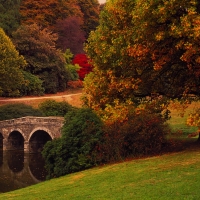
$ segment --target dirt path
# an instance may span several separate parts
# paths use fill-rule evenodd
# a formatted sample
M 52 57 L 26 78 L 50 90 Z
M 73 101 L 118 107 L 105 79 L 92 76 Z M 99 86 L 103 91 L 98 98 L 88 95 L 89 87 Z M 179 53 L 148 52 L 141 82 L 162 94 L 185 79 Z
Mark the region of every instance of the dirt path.
M 58 101 L 65 101 L 69 103 L 74 106 L 80 107 L 82 104 L 82 103 L 80 99 L 82 94 L 82 90 L 73 90 L 71 91 L 69 90 L 67 91 L 55 94 L 50 94 L 42 96 L 31 96 L 16 98 L 3 98 L 5 97 L 0 98 L 0 105 L 8 104 L 13 103 L 24 103 L 33 106 L 33 107 L 37 107 L 40 103 L 48 99 L 52 99 Z
M 55 95 L 46 96 L 34 97 L 29 97 L 13 98 L 2 98 L 1 97 L 0 102 L 5 102 L 3 101 L 10 102 L 22 101 L 33 100 L 48 99 L 56 99 L 65 98 L 63 99 L 67 98 L 71 98 L 71 97 L 79 95 L 79 96 L 83 93 L 75 93 L 77 94 L 73 94 L 57 95 L 53 96 Z

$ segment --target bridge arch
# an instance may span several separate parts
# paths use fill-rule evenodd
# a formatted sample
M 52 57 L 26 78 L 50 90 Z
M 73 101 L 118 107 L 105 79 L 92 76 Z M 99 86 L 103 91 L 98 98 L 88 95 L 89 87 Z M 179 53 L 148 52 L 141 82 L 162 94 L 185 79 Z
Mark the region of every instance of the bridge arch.
M 8 136 L 7 143 L 7 150 L 24 150 L 24 143 L 25 139 L 22 131 L 18 129 L 15 129 L 11 131 Z
M 53 139 L 51 132 L 50 135 L 49 133 L 50 131 L 47 129 L 43 127 L 44 128 L 38 128 L 34 129 L 31 133 L 28 141 L 29 143 L 29 152 L 32 153 L 41 152 L 43 148 L 47 141 L 49 141 Z
M 41 132 L 42 134 L 46 134 L 48 140 L 52 140 L 52 139 L 61 137 L 61 129 L 63 125 L 64 121 L 64 117 L 41 117 L 27 116 L 25 117 L 8 120 L 0 121 L 0 147 L 2 146 L 1 143 L 3 139 L 3 150 L 14 150 L 15 148 L 10 144 L 14 143 L 14 135 L 19 135 L 18 139 L 22 141 L 23 139 L 24 141 L 24 152 L 29 152 L 29 142 L 32 141 L 32 140 L 36 133 Z
M 50 130 L 45 127 L 38 127 L 34 129 L 33 129 L 30 134 L 28 138 L 28 141 L 30 141 L 30 139 L 35 132 L 38 131 L 43 131 L 47 133 L 48 133 L 52 140 L 54 139 L 54 137 Z

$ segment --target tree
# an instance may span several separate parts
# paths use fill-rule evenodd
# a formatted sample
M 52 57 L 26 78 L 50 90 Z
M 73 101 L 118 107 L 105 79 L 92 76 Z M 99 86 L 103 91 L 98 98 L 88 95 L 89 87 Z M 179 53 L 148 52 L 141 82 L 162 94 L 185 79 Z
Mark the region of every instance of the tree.
M 28 96 L 33 95 L 43 95 L 44 93 L 43 83 L 41 79 L 39 79 L 39 77 L 35 75 L 34 75 L 27 71 L 24 71 L 22 72 L 25 80 L 25 83 L 21 85 L 20 90 L 20 95 L 25 96 L 30 95 Z
M 30 0 L 22 0 L 21 3 L 20 7 L 21 21 L 22 24 L 26 24 L 30 25 L 31 24 L 36 23 L 43 27 L 51 28 L 53 30 L 57 20 L 60 19 L 60 20 L 65 19 L 70 16 L 74 16 L 79 17 L 81 21 L 83 16 L 79 6 L 77 4 L 76 0 L 66 0 L 62 1 L 58 0 L 49 0 L 45 1 L 41 0 L 34 1 Z
M 95 30 L 99 23 L 99 20 L 100 6 L 98 2 L 98 0 L 78 0 L 78 5 L 79 5 L 81 10 L 83 14 L 83 22 L 84 22 L 82 27 L 86 34 L 86 37 L 87 39 L 91 31 Z
M 43 113 L 44 113 L 45 116 L 59 116 L 64 117 L 66 114 L 67 113 L 73 109 L 73 107 L 69 104 L 68 103 L 63 101 L 64 102 L 57 102 L 54 100 L 47 100 L 43 102 L 39 105 L 39 110 Z
M 46 143 L 42 152 L 42 154 L 45 160 L 45 164 L 48 174 L 48 178 L 58 177 L 70 173 L 83 170 L 96 165 L 99 163 L 98 148 L 102 142 L 102 135 L 103 125 L 101 121 L 98 117 L 93 111 L 89 109 L 82 108 L 80 109 L 72 110 L 66 114 L 64 123 L 62 131 L 62 137 L 58 139 Z
M 66 82 L 67 84 L 69 74 L 65 67 L 65 61 L 63 56 L 61 52 L 57 48 L 56 50 L 56 45 L 57 35 L 53 33 L 47 29 L 43 29 L 36 24 L 31 24 L 33 25 L 28 25 L 20 26 L 17 31 L 13 33 L 13 40 L 15 44 L 21 55 L 23 55 L 26 60 L 28 64 L 26 70 L 33 74 L 38 76 L 43 82 L 43 86 L 45 90 L 45 93 L 55 93 L 59 91 L 62 91 L 66 89 Z
M 0 76 L 0 95 L 3 96 L 16 96 L 20 94 L 19 89 L 21 85 L 21 84 L 25 84 L 24 79 L 22 72 L 23 69 L 26 65 L 26 63 L 22 55 L 21 57 L 10 39 L 0 27 Z
M 199 88 L 200 84 L 199 79 L 199 41 L 200 37 L 199 32 L 200 14 L 199 3 L 196 1 L 181 1 L 175 0 L 165 1 L 161 0 L 155 1 L 146 1 L 116 0 L 107 2 L 104 9 L 101 13 L 99 27 L 90 35 L 86 48 L 86 52 L 92 60 L 94 66 L 93 73 L 89 75 L 85 82 L 86 94 L 89 105 L 95 108 L 105 108 L 105 104 L 113 104 L 113 100 L 116 99 L 123 102 L 129 99 L 133 102 L 139 97 L 144 97 L 156 93 L 164 95 L 173 98 L 180 98 L 187 93 L 192 93 L 199 95 Z
M 83 44 L 85 40 L 85 34 L 81 28 L 80 20 L 76 17 L 69 17 L 67 18 L 62 20 L 58 20 L 56 26 L 56 31 L 58 34 L 58 38 L 57 45 L 63 52 L 67 49 L 71 49 L 69 50 L 74 54 L 82 53 L 83 51 Z
M 18 0 L 11 0 L 3 1 L 5 0 L 0 0 L 0 27 L 4 29 L 5 33 L 9 36 L 11 36 L 11 33 L 15 30 L 16 30 L 20 23 L 20 12 L 19 14 L 20 1 Z
M 23 117 L 28 116 L 43 116 L 41 112 L 37 109 L 35 109 L 28 105 L 19 103 L 14 103 L 16 104 L 9 104 L 1 106 L 0 107 L 0 120 L 6 120 L 10 119 Z

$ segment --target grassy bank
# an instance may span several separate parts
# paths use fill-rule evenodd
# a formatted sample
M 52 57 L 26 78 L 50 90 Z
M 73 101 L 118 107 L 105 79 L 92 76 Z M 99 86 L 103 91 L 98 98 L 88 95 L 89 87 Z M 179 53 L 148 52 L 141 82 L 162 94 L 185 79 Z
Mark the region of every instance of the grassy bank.
M 99 200 L 118 200 L 127 199 L 152 200 L 157 199 L 162 200 L 167 199 L 171 200 L 196 199 L 200 199 L 200 192 L 199 188 L 200 178 L 200 147 L 188 149 L 182 152 L 147 158 L 134 160 L 117 164 L 109 165 L 95 168 L 81 172 L 72 174 L 59 178 L 48 181 L 29 187 L 0 195 L 0 199 L 26 200 L 55 199 L 84 200 L 88 199 Z

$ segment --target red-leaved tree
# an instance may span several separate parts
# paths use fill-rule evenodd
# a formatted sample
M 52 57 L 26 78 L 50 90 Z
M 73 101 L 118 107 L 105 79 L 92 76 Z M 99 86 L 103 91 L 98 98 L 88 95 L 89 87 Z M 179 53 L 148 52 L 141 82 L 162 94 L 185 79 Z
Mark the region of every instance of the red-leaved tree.
M 88 57 L 87 58 L 86 54 L 77 54 L 74 58 L 72 62 L 74 63 L 72 64 L 79 64 L 80 68 L 80 70 L 78 72 L 80 80 L 83 80 L 87 74 L 91 72 L 93 67 L 92 66 L 90 63 L 90 61 Z

